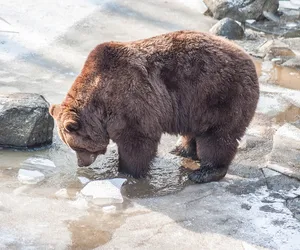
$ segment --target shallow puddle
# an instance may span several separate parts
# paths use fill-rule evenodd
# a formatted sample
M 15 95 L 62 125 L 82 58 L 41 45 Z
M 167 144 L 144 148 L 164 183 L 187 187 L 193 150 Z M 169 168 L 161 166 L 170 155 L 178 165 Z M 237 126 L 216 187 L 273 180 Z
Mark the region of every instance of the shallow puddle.
M 254 61 L 259 78 L 261 82 L 271 84 L 275 84 L 281 87 L 293 90 L 300 90 L 300 70 L 282 66 L 269 61 L 262 61 L 254 58 Z M 285 111 L 280 113 L 274 117 L 274 121 L 279 124 L 283 124 L 286 122 L 294 122 L 300 119 L 300 109 L 298 106 L 291 104 Z
M 190 167 L 193 163 L 187 163 L 183 161 L 178 157 L 168 154 L 156 157 L 150 170 L 149 174 L 146 178 L 136 179 L 118 173 L 117 168 L 118 161 L 116 151 L 110 153 L 102 159 L 96 163 L 97 167 L 91 168 L 77 168 L 77 175 L 85 177 L 91 180 L 98 180 L 119 177 L 126 178 L 127 182 L 122 187 L 122 193 L 125 197 L 132 198 L 140 198 L 158 196 L 164 195 L 180 191 L 181 190 L 190 183 L 187 176 L 188 170 L 184 166 L 189 165 Z
M 72 244 L 69 249 L 73 250 L 88 249 L 86 250 L 93 249 L 110 241 L 112 234 L 108 231 L 103 231 L 102 228 L 108 228 L 104 225 L 100 225 L 104 222 L 99 220 L 102 216 L 98 214 L 91 214 L 91 215 L 83 217 L 78 220 L 68 222 L 68 227 L 71 233 Z M 117 221 L 115 217 L 113 221 Z
M 300 108 L 296 106 L 292 105 L 288 108 L 288 109 L 281 113 L 276 116 L 275 119 L 276 123 L 280 123 L 290 122 L 294 122 L 300 119 Z
M 254 60 L 254 61 L 259 78 L 264 82 L 268 83 L 272 83 L 280 86 L 283 87 L 296 90 L 300 90 L 300 70 L 295 69 L 278 65 L 269 61 L 263 61 L 255 59 Z
M 1 186 L 11 189 L 18 193 L 25 193 L 32 196 L 42 196 L 51 198 L 55 197 L 55 193 L 61 189 L 66 189 L 70 199 L 75 198 L 77 192 L 81 190 L 85 184 L 80 179 L 90 181 L 108 179 L 119 177 L 127 179 L 122 188 L 122 195 L 128 198 L 138 198 L 158 196 L 164 195 L 180 191 L 187 185 L 191 183 L 188 179 L 188 172 L 199 167 L 199 164 L 191 160 L 184 159 L 168 153 L 174 145 L 177 139 L 169 141 L 169 145 L 162 143 L 159 148 L 160 153 L 154 160 L 147 177 L 146 178 L 136 179 L 118 173 L 118 157 L 116 145 L 110 145 L 106 154 L 98 157 L 95 163 L 90 168 L 79 168 L 77 165 L 76 154 L 60 142 L 54 145 L 49 150 L 26 152 L 8 150 L 0 151 L 1 165 L 0 172 Z M 37 170 L 45 175 L 45 179 L 39 183 L 22 188 L 23 184 L 18 181 L 18 172 L 20 168 L 31 170 Z M 31 165 L 27 162 L 30 157 L 52 160 L 55 167 L 48 168 L 43 165 L 35 164 L 33 160 Z

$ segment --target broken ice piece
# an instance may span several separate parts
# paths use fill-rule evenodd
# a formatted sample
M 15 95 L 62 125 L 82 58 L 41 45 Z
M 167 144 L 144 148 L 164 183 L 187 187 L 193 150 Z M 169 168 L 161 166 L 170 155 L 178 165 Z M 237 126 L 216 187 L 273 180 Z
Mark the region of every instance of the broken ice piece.
M 36 184 L 41 181 L 45 178 L 44 174 L 38 171 L 34 170 L 19 169 L 18 175 L 18 179 L 21 183 L 26 184 Z
M 35 166 L 43 168 L 43 169 L 48 168 L 56 168 L 55 164 L 51 160 L 43 158 L 37 157 L 31 157 L 22 162 L 23 167 L 24 165 L 29 166 Z
M 102 211 L 106 213 L 111 213 L 116 211 L 116 206 L 112 205 L 108 206 L 106 206 L 102 208 Z
M 257 21 L 254 19 L 247 19 L 246 22 L 250 24 L 254 23 L 255 22 Z
M 84 198 L 84 197 L 79 196 L 76 200 L 67 202 L 71 205 L 71 206 L 76 208 L 79 209 L 87 209 L 88 207 L 88 203 Z
M 90 181 L 80 192 L 83 196 L 92 198 L 92 202 L 98 205 L 103 205 L 115 203 L 121 203 L 123 202 L 123 198 L 120 189 L 123 184 L 126 180 L 127 179 L 119 178 L 114 178 L 116 179 L 104 180 Z
M 88 184 L 86 183 L 90 182 L 90 179 L 89 179 L 85 177 L 79 176 L 78 178 L 81 183 L 84 184 Z
M 69 198 L 69 196 L 66 188 L 63 188 L 59 190 L 55 193 L 55 196 L 58 198 L 65 198 L 65 199 Z

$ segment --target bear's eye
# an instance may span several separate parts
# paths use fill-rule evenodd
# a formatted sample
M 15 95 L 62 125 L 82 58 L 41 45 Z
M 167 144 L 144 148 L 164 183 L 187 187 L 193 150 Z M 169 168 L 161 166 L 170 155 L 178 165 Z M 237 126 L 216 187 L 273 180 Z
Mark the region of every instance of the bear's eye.
M 69 121 L 64 123 L 64 128 L 65 132 L 69 132 L 70 133 L 78 130 L 79 128 L 79 127 L 78 123 L 74 122 L 71 122 Z

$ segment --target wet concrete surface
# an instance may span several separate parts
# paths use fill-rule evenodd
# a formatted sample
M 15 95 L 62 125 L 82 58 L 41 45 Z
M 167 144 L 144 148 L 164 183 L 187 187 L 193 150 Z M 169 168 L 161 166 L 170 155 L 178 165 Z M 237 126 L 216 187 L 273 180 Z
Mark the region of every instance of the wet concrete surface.
M 227 175 L 222 181 L 200 185 L 193 184 L 187 178 L 188 168 L 197 168 L 200 164 L 170 154 L 178 138 L 166 135 L 162 137 L 158 155 L 149 176 L 145 179 L 137 180 L 118 174 L 117 169 L 118 158 L 116 146 L 111 143 L 107 154 L 98 158 L 91 168 L 77 168 L 75 153 L 62 144 L 55 131 L 54 143 L 52 147 L 37 151 L 24 152 L 8 150 L 0 150 L 0 249 L 291 249 L 295 250 L 300 249 L 299 195 L 299 181 L 265 168 L 265 157 L 272 149 L 272 135 L 278 123 L 294 120 L 299 111 L 299 106 L 291 104 L 272 118 L 263 113 L 256 115 L 247 133 L 247 144 L 244 149 L 240 149 Z M 185 2 L 180 0 L 176 1 L 128 1 L 88 1 L 93 6 L 86 16 L 82 17 L 44 46 L 22 52 L 9 60 L 0 59 L 0 92 L 34 92 L 42 94 L 52 103 L 60 102 L 80 70 L 89 51 L 97 44 L 105 41 L 138 39 L 178 29 L 193 29 L 208 31 L 216 21 L 201 15 L 196 1 Z M 84 177 L 91 181 L 124 176 L 128 180 L 121 189 L 124 199 L 123 204 L 114 204 L 117 210 L 108 212 L 81 199 L 78 194 L 84 185 L 78 177 Z M 263 91 L 292 99 L 299 88 L 299 72 L 273 66 L 268 70 L 258 64 L 259 74 L 265 77 Z M 36 169 L 44 173 L 46 179 L 34 185 L 24 185 L 17 180 L 18 170 L 24 166 L 24 161 L 31 157 L 38 157 L 51 160 L 55 164 L 55 168 L 25 165 L 27 169 Z M 9 44 L 9 36 L 0 37 Z M 87 3 L 79 2 L 83 7 Z M 55 12 L 51 13 L 55 17 Z

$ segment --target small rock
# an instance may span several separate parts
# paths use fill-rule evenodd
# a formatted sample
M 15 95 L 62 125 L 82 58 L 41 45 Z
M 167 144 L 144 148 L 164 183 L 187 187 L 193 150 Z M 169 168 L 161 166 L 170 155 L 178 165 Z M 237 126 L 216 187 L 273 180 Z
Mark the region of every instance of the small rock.
M 69 197 L 68 192 L 66 188 L 64 188 L 59 190 L 55 193 L 55 196 L 58 198 L 68 199 Z
M 36 183 L 43 181 L 45 177 L 44 174 L 38 171 L 35 170 L 31 171 L 33 170 L 20 169 L 18 173 L 18 179 L 21 183 L 26 184 L 38 184 Z
M 123 202 L 123 198 L 120 189 L 123 184 L 126 180 L 121 178 L 115 178 L 117 179 L 92 181 L 87 184 L 80 192 L 83 196 L 92 198 L 92 202 L 98 205 L 103 205 L 115 203 L 121 203 Z
M 260 206 L 260 210 L 266 212 L 276 213 L 280 213 L 283 211 L 279 210 L 278 210 L 273 207 L 269 205 L 265 205 L 261 207 Z
M 284 62 L 296 56 L 296 55 L 290 48 L 284 47 L 271 47 L 267 53 L 265 59 L 268 60 L 276 59 L 277 61 Z
M 283 62 L 282 66 L 289 67 L 293 68 L 300 69 L 300 57 L 296 57 L 291 59 L 290 59 L 284 63 Z
M 210 30 L 210 32 L 216 35 L 225 37 L 229 39 L 236 40 L 242 39 L 244 36 L 244 31 L 242 27 L 236 22 L 232 19 L 228 18 L 224 18 L 213 26 Z
M 102 208 L 102 211 L 106 213 L 112 213 L 116 211 L 116 206 L 112 205 L 108 206 L 106 206 Z
M 288 47 L 290 46 L 286 44 L 281 41 L 277 40 L 270 40 L 265 43 L 257 48 L 257 49 L 253 51 L 253 54 L 257 54 L 266 59 L 264 60 L 270 60 L 275 59 L 279 62 L 284 62 L 296 56 L 294 52 Z
M 15 93 L 14 94 L 0 95 L 0 146 L 4 147 L 23 148 L 29 148 L 47 145 L 52 143 L 53 130 L 54 126 L 54 122 L 48 111 L 49 103 L 45 100 L 43 96 L 37 94 Z
M 263 12 L 272 13 L 276 13 L 279 6 L 279 0 L 250 0 L 252 1 L 238 0 L 233 1 L 231 0 L 202 0 L 206 5 L 214 18 L 219 19 L 219 20 L 223 18 L 228 17 L 241 22 L 250 19 L 260 20 L 263 16 Z
M 252 206 L 248 204 L 244 203 L 241 205 L 241 208 L 246 210 L 250 210 Z

